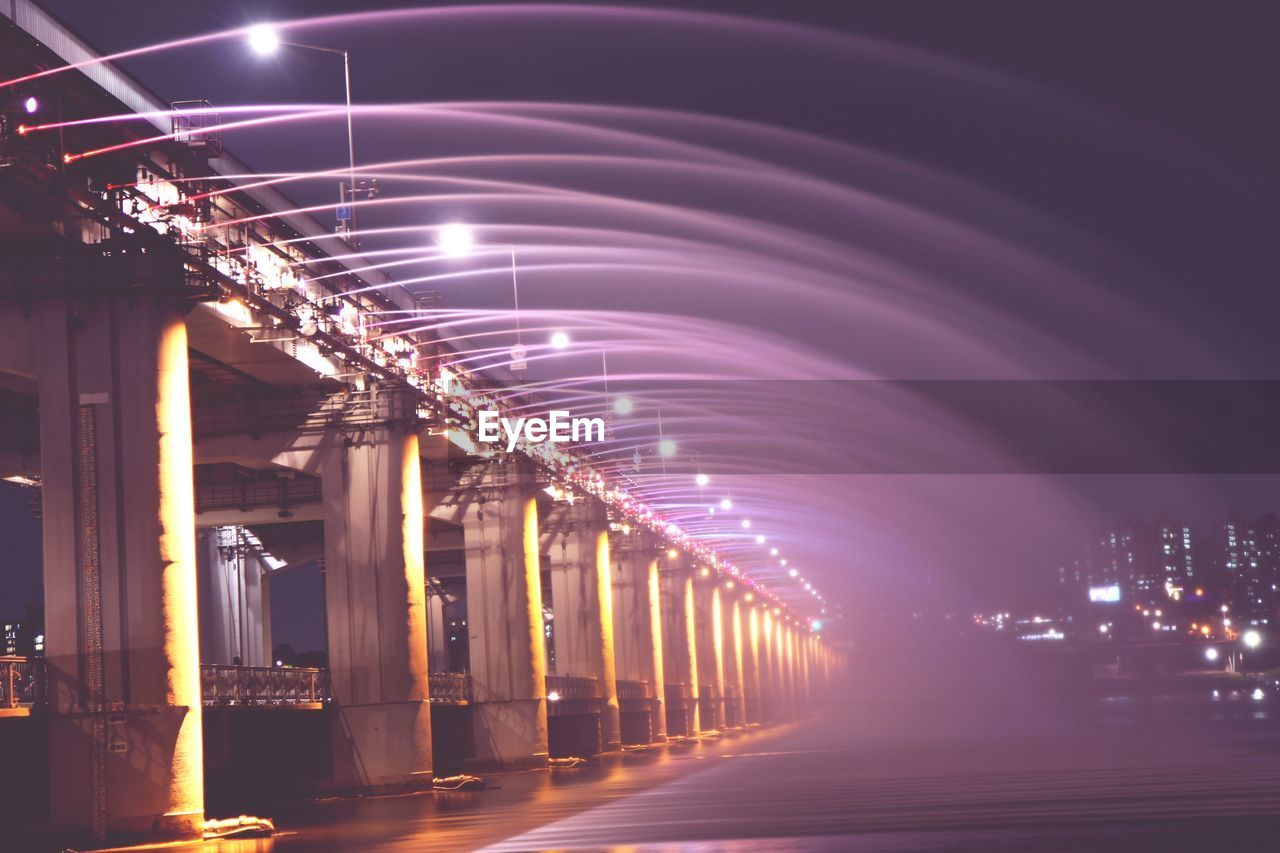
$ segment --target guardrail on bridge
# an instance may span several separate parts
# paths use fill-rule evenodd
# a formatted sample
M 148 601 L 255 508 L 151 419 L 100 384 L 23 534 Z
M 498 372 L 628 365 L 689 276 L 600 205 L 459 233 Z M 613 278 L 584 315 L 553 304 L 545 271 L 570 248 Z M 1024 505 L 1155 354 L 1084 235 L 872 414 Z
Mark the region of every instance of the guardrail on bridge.
M 207 707 L 233 706 L 238 707 L 284 707 L 306 709 L 320 709 L 330 698 L 327 670 L 311 668 L 232 666 L 201 664 L 202 703 Z
M 547 707 L 549 715 L 560 715 L 594 713 L 599 711 L 600 688 L 598 678 L 563 675 L 546 675 Z
M 44 700 L 44 660 L 12 656 L 0 656 L 0 715 L 9 716 L 28 715 L 32 707 L 43 705 Z
M 430 701 L 434 704 L 457 705 L 465 705 L 471 702 L 471 677 L 468 673 L 432 672 L 429 675 L 429 689 Z

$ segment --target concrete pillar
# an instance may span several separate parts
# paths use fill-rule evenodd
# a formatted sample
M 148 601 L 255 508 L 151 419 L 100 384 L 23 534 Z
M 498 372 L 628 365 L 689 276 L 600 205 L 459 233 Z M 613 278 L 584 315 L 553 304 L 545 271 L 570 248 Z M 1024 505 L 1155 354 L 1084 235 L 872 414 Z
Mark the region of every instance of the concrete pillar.
M 701 577 L 695 584 L 695 593 L 697 604 L 697 644 L 698 664 L 702 688 L 709 690 L 709 696 L 703 696 L 703 707 L 711 718 L 702 720 L 704 726 L 721 731 L 726 727 L 725 711 L 724 640 L 725 633 L 719 582 L 713 576 Z
M 176 300 L 145 290 L 126 298 L 105 295 L 89 304 L 58 300 L 36 306 L 30 325 L 38 373 L 44 525 L 44 577 L 52 824 L 69 835 L 96 838 L 199 838 L 204 814 L 193 476 L 186 329 Z
M 743 657 L 744 687 L 744 701 L 745 719 L 747 723 L 759 723 L 763 721 L 761 704 L 760 637 L 760 617 L 759 608 L 746 601 L 747 607 L 747 631 Z
M 801 693 L 807 709 L 812 703 L 814 696 L 811 678 L 811 660 L 813 644 L 813 637 L 810 633 L 802 631 L 800 649 L 800 665 Z
M 418 434 L 411 423 L 396 423 L 406 402 L 393 391 L 383 391 L 389 410 L 382 410 L 384 398 L 374 398 L 387 424 L 332 433 L 321 463 L 325 535 L 325 585 L 330 679 L 335 707 L 334 783 L 339 787 L 430 786 L 432 779 L 424 566 L 424 520 Z
M 663 561 L 661 572 L 662 599 L 661 603 L 664 667 L 671 684 L 685 684 L 687 698 L 683 715 L 683 734 L 691 736 L 699 733 L 702 724 L 698 705 L 699 695 L 699 680 L 696 625 L 697 621 L 692 570 L 681 556 L 669 554 Z M 669 704 L 674 700 L 668 693 L 667 700 Z
M 463 499 L 461 518 L 465 540 L 470 668 L 472 683 L 477 769 L 512 769 L 545 766 L 548 758 L 548 734 L 546 712 L 546 663 L 541 593 L 536 482 L 531 469 L 511 461 L 501 466 L 495 464 Z
M 780 672 L 779 639 L 780 634 L 777 616 L 771 607 L 762 607 L 763 614 L 762 673 L 762 684 L 765 690 L 765 699 L 764 706 L 767 719 L 773 722 L 781 720 L 783 715 L 783 689 Z
M 663 742 L 667 738 L 665 682 L 659 565 L 661 550 L 650 534 L 637 530 L 617 534 L 611 549 L 615 570 L 613 577 L 616 675 L 619 679 L 646 682 L 653 697 L 650 716 L 651 739 L 655 742 Z
M 247 545 L 241 527 L 220 527 L 201 530 L 197 532 L 197 558 L 208 633 L 202 639 L 202 662 L 230 666 L 238 660 L 242 666 L 271 666 L 272 645 L 270 627 L 269 570 L 258 553 Z
M 724 673 L 726 704 L 726 724 L 737 728 L 745 725 L 744 673 L 744 640 L 743 621 L 739 595 L 735 592 L 726 592 L 721 605 L 727 609 L 727 618 L 728 622 L 725 636 Z
M 556 674 L 598 679 L 601 697 L 600 706 L 601 745 L 606 752 L 621 748 L 619 708 L 616 686 L 612 580 L 608 521 L 605 506 L 595 499 L 580 498 L 572 504 L 558 502 L 549 512 L 543 526 L 547 533 L 546 549 L 550 559 L 551 600 L 554 617 L 552 621 Z
M 430 591 L 426 598 L 427 608 L 428 658 L 428 667 L 430 672 L 444 672 L 448 670 L 446 636 L 447 627 L 444 609 L 447 595 L 441 590 Z
M 779 620 L 777 624 L 779 671 L 781 702 L 784 714 L 788 718 L 794 715 L 796 704 L 796 699 L 794 689 L 794 675 L 791 639 L 791 627 L 785 618 Z

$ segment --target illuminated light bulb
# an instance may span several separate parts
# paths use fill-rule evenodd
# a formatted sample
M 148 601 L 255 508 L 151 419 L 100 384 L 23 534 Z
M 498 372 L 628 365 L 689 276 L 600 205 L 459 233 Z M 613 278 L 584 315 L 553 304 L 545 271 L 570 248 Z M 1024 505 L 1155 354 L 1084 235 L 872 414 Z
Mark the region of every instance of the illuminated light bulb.
M 570 344 L 570 339 L 568 334 L 562 331 L 559 331 L 552 334 L 549 342 L 551 347 L 556 350 L 564 350 L 568 348 Z
M 23 105 L 25 112 L 29 114 L 35 114 L 39 108 L 39 103 L 37 98 L 33 96 L 29 96 L 24 100 Z
M 677 446 L 674 440 L 670 439 L 664 439 L 659 442 L 658 447 L 660 455 L 667 457 L 674 456 L 677 450 Z
M 780 565 L 784 567 L 786 566 L 788 561 L 785 559 L 780 560 Z
M 762 545 L 766 542 L 766 537 L 762 534 L 758 534 L 755 538 L 756 544 Z
M 695 482 L 700 487 L 704 487 L 708 485 L 710 481 L 709 476 L 704 473 L 700 473 L 696 475 Z
M 678 555 L 678 551 L 673 548 L 667 551 L 668 558 L 675 559 Z
M 628 397 L 623 396 L 616 399 L 613 405 L 614 412 L 619 415 L 626 415 L 632 412 L 634 408 L 634 402 Z
M 778 550 L 775 546 L 773 549 L 772 547 L 770 552 L 771 556 L 777 556 L 778 554 Z
M 266 24 L 258 24 L 248 28 L 248 44 L 254 52 L 261 56 L 271 55 L 277 50 L 280 44 L 280 38 L 274 28 Z
M 744 529 L 748 529 L 751 527 L 751 523 L 750 519 L 742 519 L 741 525 Z
M 474 245 L 474 236 L 469 226 L 461 223 L 450 223 L 440 227 L 437 234 L 437 244 L 441 251 L 447 255 L 455 257 L 464 255 L 471 251 Z
M 730 510 L 732 506 L 731 500 L 727 498 L 721 500 L 720 505 L 721 510 Z
M 798 575 L 798 570 L 794 568 L 789 570 L 789 576 L 795 579 Z

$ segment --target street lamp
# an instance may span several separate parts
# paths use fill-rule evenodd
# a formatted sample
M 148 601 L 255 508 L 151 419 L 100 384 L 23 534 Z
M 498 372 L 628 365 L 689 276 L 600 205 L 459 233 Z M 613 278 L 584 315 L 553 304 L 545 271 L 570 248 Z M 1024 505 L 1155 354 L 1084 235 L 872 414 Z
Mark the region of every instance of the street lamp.
M 346 109 L 347 137 L 349 160 L 349 186 L 344 188 L 340 182 L 340 204 L 346 204 L 349 198 L 354 203 L 356 191 L 355 165 L 349 53 L 345 50 L 282 40 L 275 28 L 268 24 L 262 23 L 249 27 L 247 34 L 248 44 L 255 53 L 263 57 L 275 54 L 281 46 L 310 50 L 342 56 L 343 62 Z M 349 242 L 358 247 L 351 239 L 355 218 L 354 204 L 342 221 Z
M 1251 629 L 1244 632 L 1241 636 L 1242 643 L 1251 651 L 1255 649 L 1261 644 L 1262 640 L 1261 634 L 1257 631 Z M 1241 671 L 1247 674 L 1247 670 L 1245 666 L 1245 659 L 1242 652 L 1240 656 Z
M 458 257 L 468 254 L 474 246 L 474 236 L 469 226 L 461 223 L 450 223 L 440 227 L 437 234 L 437 244 L 442 252 L 451 257 Z

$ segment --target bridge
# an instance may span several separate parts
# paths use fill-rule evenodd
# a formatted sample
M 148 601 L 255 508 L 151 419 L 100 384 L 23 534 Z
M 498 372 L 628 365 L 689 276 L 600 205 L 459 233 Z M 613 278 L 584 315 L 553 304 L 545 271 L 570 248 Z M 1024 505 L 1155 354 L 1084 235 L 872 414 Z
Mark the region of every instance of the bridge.
M 306 780 L 310 792 L 346 793 L 429 788 L 440 771 L 494 772 L 545 767 L 553 756 L 584 756 L 798 718 L 821 699 L 843 662 L 796 611 L 571 453 L 523 445 L 510 452 L 478 450 L 476 411 L 500 407 L 513 375 L 445 367 L 460 335 L 437 330 L 402 334 L 369 318 L 427 316 L 412 294 L 374 271 L 359 271 L 351 248 L 272 189 L 238 177 L 250 173 L 208 133 L 108 63 L 32 2 L 0 3 L 0 76 L 10 80 L 68 64 L 88 64 L 29 86 L 67 122 L 132 111 L 137 122 L 69 124 L 54 134 L 27 133 L 16 110 L 6 113 L 0 164 L 0 476 L 38 488 L 43 529 L 44 658 L 0 661 L 0 728 L 41 720 L 49 785 L 48 824 L 66 837 L 90 840 L 196 838 L 206 818 L 206 785 L 253 728 L 243 720 L 300 720 L 290 732 L 326 757 Z M 278 575 L 314 561 L 323 565 L 328 668 L 291 668 L 272 661 L 271 594 Z M 446 613 L 465 627 L 462 665 L 446 656 Z

